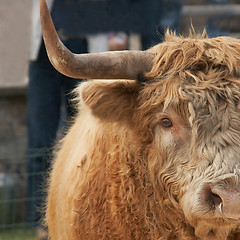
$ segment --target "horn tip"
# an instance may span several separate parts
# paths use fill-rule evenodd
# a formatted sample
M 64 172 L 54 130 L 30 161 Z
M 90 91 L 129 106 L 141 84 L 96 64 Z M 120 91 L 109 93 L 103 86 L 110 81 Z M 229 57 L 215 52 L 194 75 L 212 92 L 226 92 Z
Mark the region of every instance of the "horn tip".
M 46 3 L 46 0 L 40 0 L 40 6 L 41 10 L 44 6 L 48 5 Z
M 45 17 L 49 11 L 48 8 L 46 1 L 47 0 L 40 0 L 40 13 L 41 19 Z

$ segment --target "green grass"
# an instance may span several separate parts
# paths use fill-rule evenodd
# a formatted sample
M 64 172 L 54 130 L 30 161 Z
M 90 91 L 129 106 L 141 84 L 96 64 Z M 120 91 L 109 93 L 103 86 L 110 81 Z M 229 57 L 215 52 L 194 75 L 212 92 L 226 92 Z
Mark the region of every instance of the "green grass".
M 29 228 L 16 228 L 12 229 L 6 229 L 0 230 L 0 240 L 35 240 L 36 238 L 34 230 Z

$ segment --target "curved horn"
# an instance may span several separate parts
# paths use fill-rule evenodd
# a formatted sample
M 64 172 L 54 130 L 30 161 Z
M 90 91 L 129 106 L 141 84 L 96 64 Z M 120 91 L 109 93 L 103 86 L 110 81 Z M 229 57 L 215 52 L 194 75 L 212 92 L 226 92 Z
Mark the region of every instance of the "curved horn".
M 138 75 L 151 70 L 152 64 L 153 54 L 146 51 L 112 51 L 100 53 L 82 54 L 74 54 L 66 48 L 59 38 L 55 28 L 45 0 L 41 0 L 40 5 L 40 11 L 42 31 L 45 44 L 49 58 L 52 64 L 60 73 L 73 78 L 96 79 L 137 79 Z

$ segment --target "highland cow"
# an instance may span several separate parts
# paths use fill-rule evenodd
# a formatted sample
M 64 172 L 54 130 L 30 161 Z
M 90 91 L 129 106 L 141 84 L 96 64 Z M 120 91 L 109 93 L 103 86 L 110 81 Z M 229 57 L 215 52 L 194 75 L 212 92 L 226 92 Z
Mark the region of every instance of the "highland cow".
M 105 239 L 134 240 L 157 240 L 164 239 L 193 240 L 197 239 L 212 240 L 240 239 L 240 72 L 240 41 L 229 37 L 208 38 L 204 32 L 200 37 L 193 33 L 188 38 L 178 37 L 167 31 L 165 41 L 145 51 L 131 51 L 76 55 L 67 50 L 58 38 L 44 0 L 41 0 L 41 12 L 43 35 L 50 60 L 57 70 L 71 77 L 91 79 L 113 79 L 86 81 L 76 89 L 79 112 L 72 126 L 59 145 L 50 175 L 46 219 L 51 239 L 56 240 L 98 240 Z

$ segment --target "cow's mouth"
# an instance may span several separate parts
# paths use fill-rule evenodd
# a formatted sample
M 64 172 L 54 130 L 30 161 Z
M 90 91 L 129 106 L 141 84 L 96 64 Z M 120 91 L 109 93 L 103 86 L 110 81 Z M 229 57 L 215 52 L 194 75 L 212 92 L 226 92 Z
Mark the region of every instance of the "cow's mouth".
M 196 226 L 195 227 L 195 235 L 201 239 L 208 240 L 216 240 L 216 239 L 220 240 L 224 240 L 228 239 L 228 237 L 235 228 L 230 224 L 228 225 L 224 224 L 224 222 L 227 222 L 222 219 L 215 219 L 217 220 L 213 223 L 206 220 L 199 220 Z

